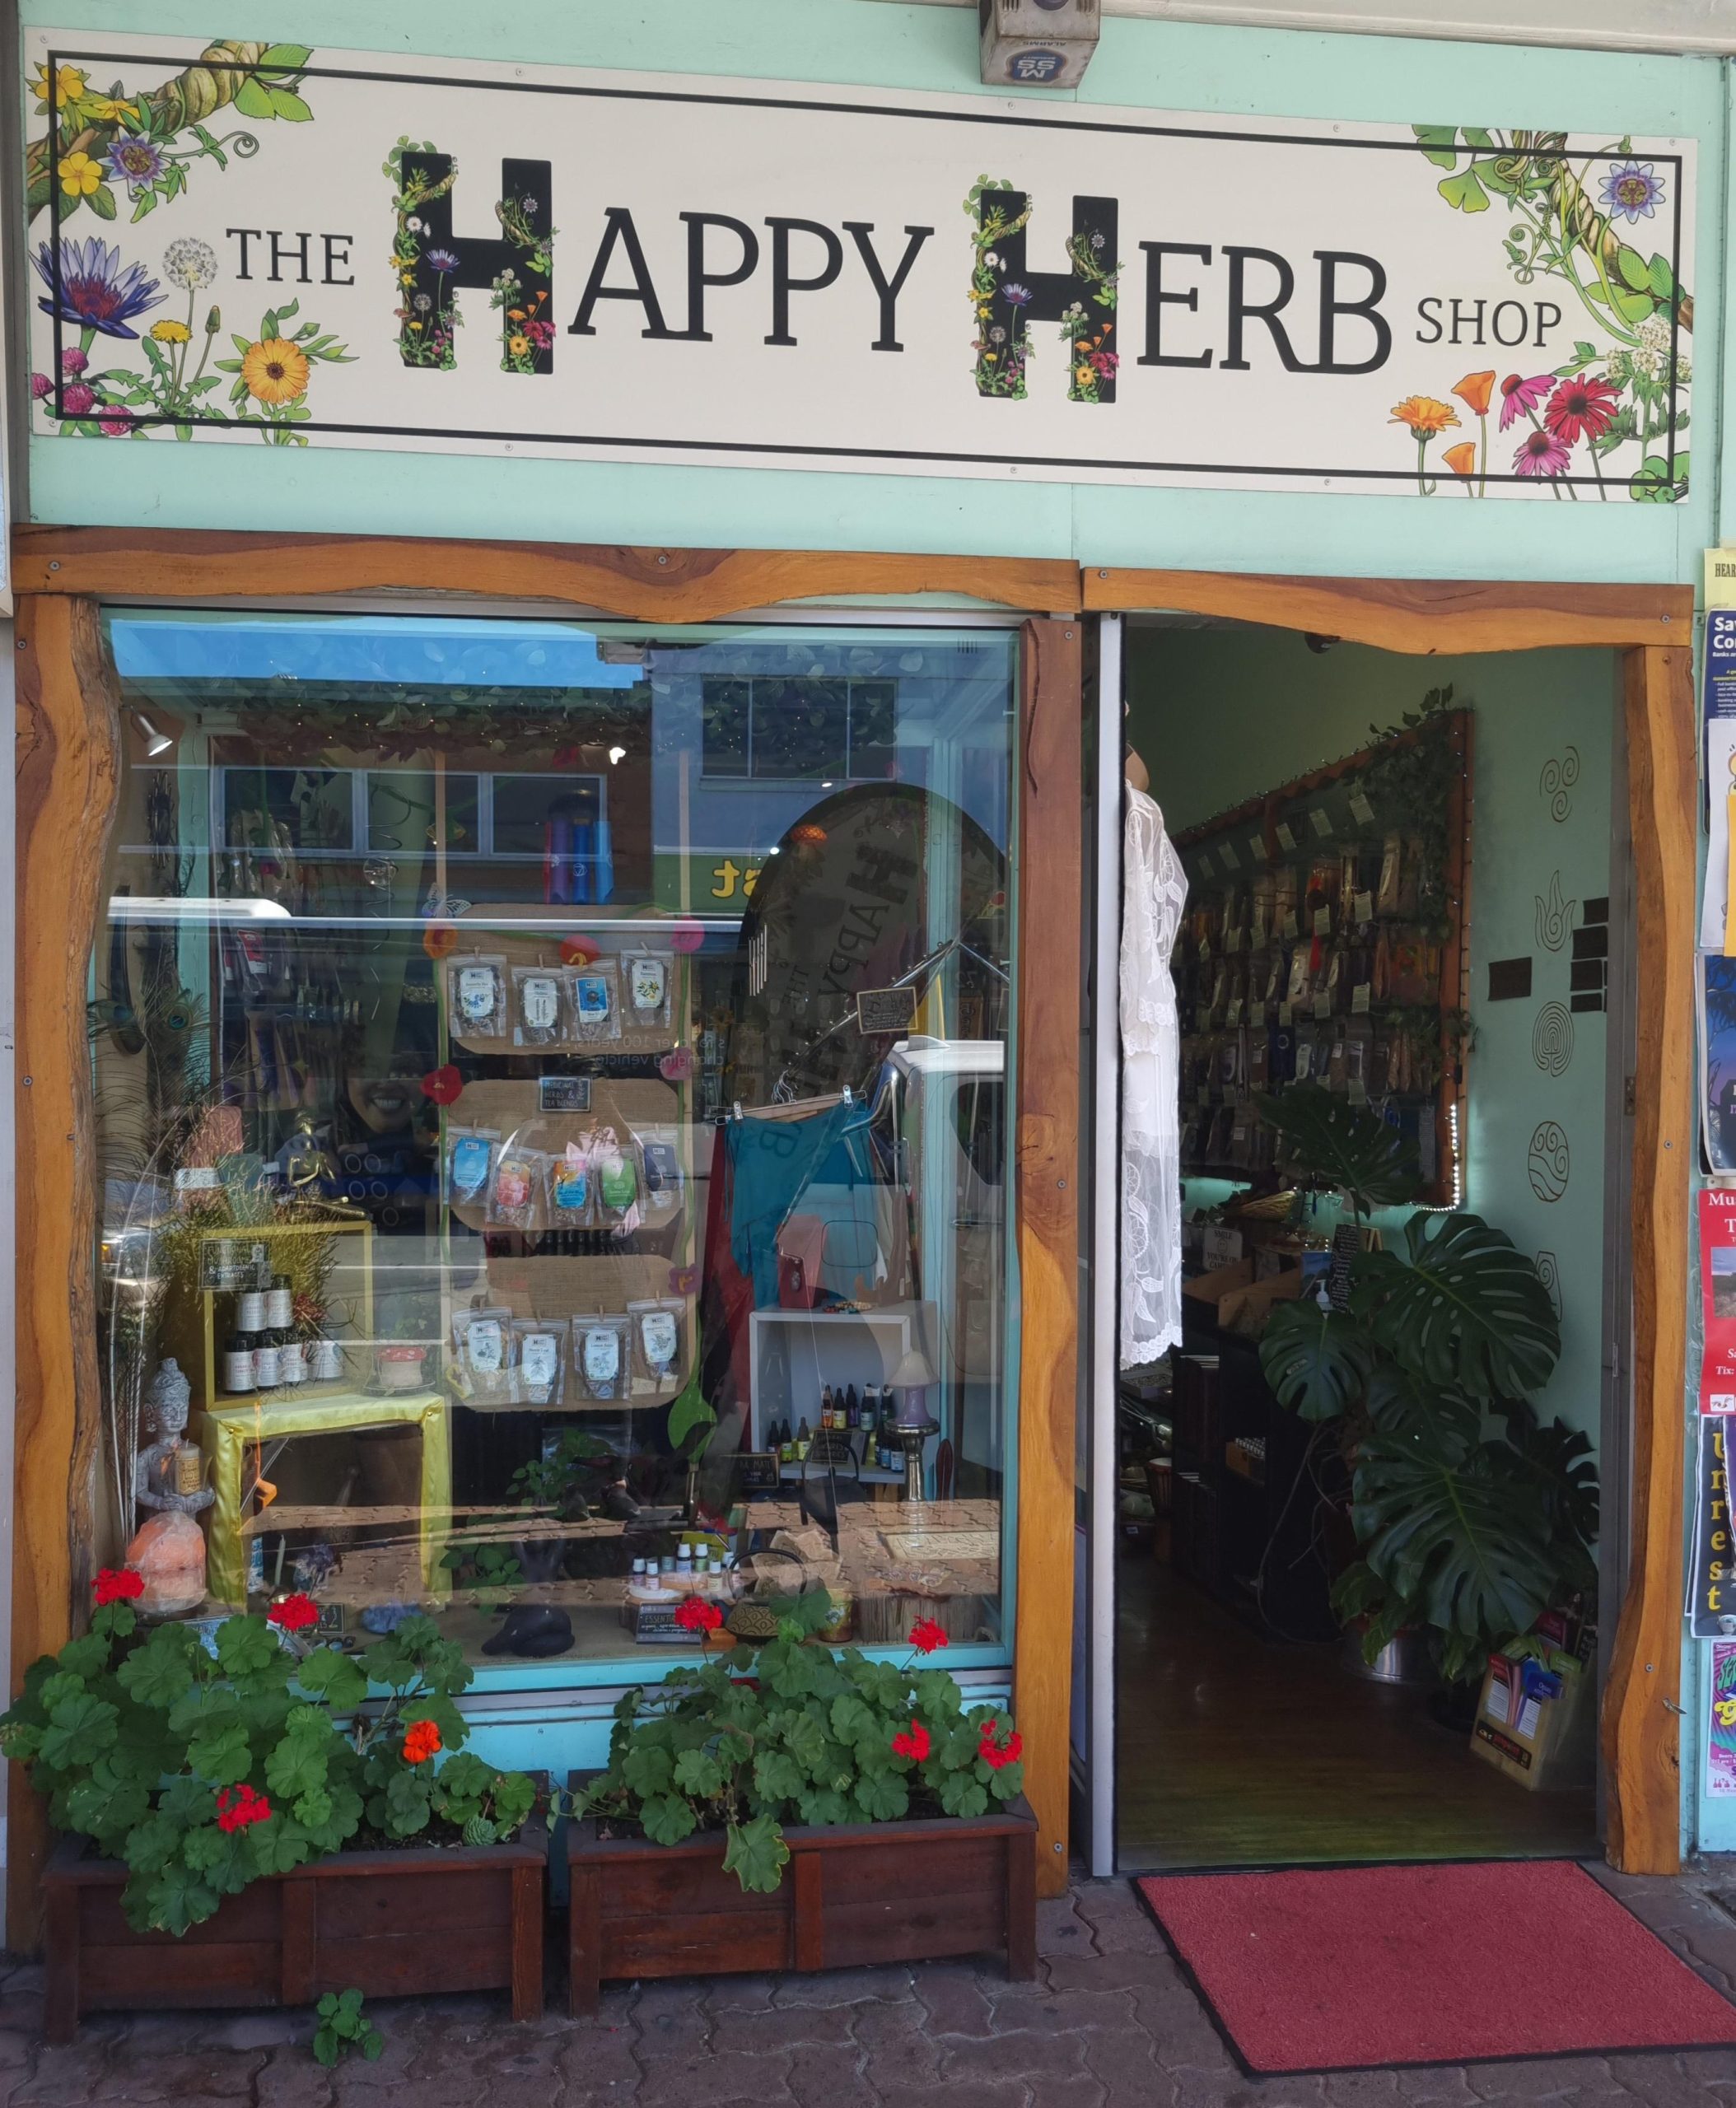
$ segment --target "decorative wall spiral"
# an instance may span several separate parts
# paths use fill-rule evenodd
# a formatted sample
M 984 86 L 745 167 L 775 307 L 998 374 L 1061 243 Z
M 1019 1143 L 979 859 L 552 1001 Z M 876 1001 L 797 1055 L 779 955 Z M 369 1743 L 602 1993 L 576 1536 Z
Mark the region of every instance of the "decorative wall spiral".
M 1550 1000 L 1540 1008 L 1534 1023 L 1532 1045 L 1533 1060 L 1541 1070 L 1556 1079 L 1564 1075 L 1573 1059 L 1575 1030 L 1572 1017 L 1566 1005 L 1558 1000 Z
M 1538 1277 L 1548 1294 L 1558 1323 L 1563 1316 L 1559 1262 L 1552 1251 L 1541 1251 L 1536 1254 L 1536 1268 Z
M 1539 1122 L 1532 1136 L 1528 1154 L 1528 1173 L 1533 1192 L 1541 1201 L 1552 1205 L 1562 1198 L 1569 1183 L 1570 1163 L 1568 1140 L 1562 1127 L 1553 1120 Z
M 1540 794 L 1548 801 L 1552 818 L 1558 823 L 1566 821 L 1572 810 L 1570 792 L 1578 781 L 1580 771 L 1580 758 L 1575 747 L 1569 744 L 1561 757 L 1553 757 L 1546 762 L 1540 774 Z

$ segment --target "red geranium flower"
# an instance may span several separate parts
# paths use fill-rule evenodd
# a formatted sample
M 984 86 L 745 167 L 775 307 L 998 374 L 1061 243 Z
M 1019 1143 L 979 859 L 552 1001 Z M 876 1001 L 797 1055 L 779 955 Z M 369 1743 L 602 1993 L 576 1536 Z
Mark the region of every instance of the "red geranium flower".
M 441 1751 L 443 1746 L 440 1733 L 434 1722 L 424 1720 L 412 1723 L 406 1730 L 403 1747 L 404 1761 L 415 1766 L 428 1761 Z
M 446 1106 L 453 1103 L 462 1094 L 463 1080 L 455 1066 L 446 1064 L 422 1078 L 420 1086 L 424 1096 L 436 1105 Z
M 1018 1761 L 1022 1755 L 1022 1736 L 1008 1724 L 1004 1739 L 998 1738 L 1000 1723 L 992 1719 L 982 1725 L 978 1755 L 993 1769 L 1000 1770 Z
M 317 1624 L 320 1615 L 319 1607 L 311 1597 L 304 1593 L 291 1594 L 273 1606 L 268 1612 L 268 1624 L 291 1633 L 302 1630 Z
M 673 924 L 669 934 L 672 949 L 678 953 L 690 954 L 701 949 L 704 941 L 704 930 L 701 923 L 690 920 L 684 920 Z
M 93 1584 L 96 1604 L 101 1607 L 119 1601 L 136 1599 L 142 1594 L 144 1585 L 142 1577 L 133 1569 L 124 1567 L 120 1569 L 102 1569 L 98 1574 Z
M 595 940 L 583 934 L 572 934 L 563 939 L 559 945 L 559 954 L 562 963 L 567 965 L 581 965 L 590 963 L 600 956 L 600 947 Z
M 245 1783 L 234 1787 L 220 1789 L 216 1796 L 218 1829 L 227 1833 L 236 1832 L 251 1825 L 268 1820 L 273 1812 L 268 1798 Z
M 909 1728 L 893 1737 L 891 1746 L 894 1753 L 920 1762 L 926 1759 L 931 1751 L 931 1737 L 926 1727 L 919 1721 L 914 1721 Z
M 1582 375 L 1563 380 L 1553 393 L 1542 414 L 1547 429 L 1570 447 L 1583 436 L 1594 441 L 1605 435 L 1613 422 L 1618 402 L 1618 393 L 1603 376 Z
M 934 1619 L 925 1617 L 916 1621 L 912 1629 L 909 1636 L 912 1645 L 919 1653 L 926 1655 L 948 1644 L 947 1635 L 942 1626 Z
M 708 1632 L 718 1629 L 723 1624 L 723 1612 L 717 1605 L 698 1596 L 689 1595 L 675 1613 L 674 1621 L 678 1627 L 690 1633 Z

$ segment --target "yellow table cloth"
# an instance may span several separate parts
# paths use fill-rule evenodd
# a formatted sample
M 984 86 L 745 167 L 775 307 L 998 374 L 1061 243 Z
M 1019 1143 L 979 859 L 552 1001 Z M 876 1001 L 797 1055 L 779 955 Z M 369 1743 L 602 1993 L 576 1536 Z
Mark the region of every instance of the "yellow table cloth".
M 242 1534 L 244 1495 L 250 1481 L 250 1457 L 255 1445 L 305 1435 L 414 1425 L 421 1433 L 420 1502 L 424 1513 L 419 1533 L 422 1581 L 432 1591 L 449 1579 L 440 1564 L 450 1526 L 450 1468 L 446 1400 L 442 1393 L 423 1391 L 383 1395 L 351 1390 L 310 1397 L 277 1395 L 236 1401 L 198 1415 L 199 1439 L 209 1463 L 209 1480 L 216 1497 L 208 1515 L 208 1592 L 226 1604 L 245 1602 L 246 1544 Z

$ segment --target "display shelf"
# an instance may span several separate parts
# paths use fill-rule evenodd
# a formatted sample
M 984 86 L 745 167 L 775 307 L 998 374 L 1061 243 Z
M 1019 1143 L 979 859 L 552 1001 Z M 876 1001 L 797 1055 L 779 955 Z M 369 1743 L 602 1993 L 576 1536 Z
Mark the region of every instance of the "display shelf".
M 749 1321 L 749 1448 L 767 1449 L 766 1431 L 772 1421 L 787 1418 L 793 1428 L 805 1416 L 813 1432 L 818 1432 L 822 1387 L 885 1387 L 906 1355 L 935 1336 L 933 1307 L 906 1302 L 856 1311 L 763 1308 L 752 1312 Z

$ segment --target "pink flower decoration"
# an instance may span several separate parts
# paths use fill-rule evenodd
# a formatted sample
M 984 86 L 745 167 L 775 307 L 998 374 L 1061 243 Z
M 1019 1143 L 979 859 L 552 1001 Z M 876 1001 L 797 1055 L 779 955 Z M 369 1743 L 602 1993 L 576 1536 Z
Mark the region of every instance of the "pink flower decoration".
M 31 396 L 37 400 L 43 400 L 53 392 L 54 384 L 49 375 L 40 372 L 32 372 L 30 383 Z
M 671 947 L 676 953 L 692 954 L 702 948 L 704 940 L 704 932 L 702 925 L 690 920 L 684 920 L 674 924 L 669 933 Z
M 124 436 L 129 435 L 133 429 L 131 417 L 123 413 L 116 413 L 103 417 L 100 421 L 100 428 L 105 436 Z
M 1509 375 L 1500 385 L 1503 399 L 1498 418 L 1498 429 L 1505 432 L 1518 417 L 1532 414 L 1555 387 L 1555 376 L 1548 374 L 1524 380 L 1517 375 Z
M 1561 440 L 1546 430 L 1538 429 L 1528 434 L 1514 456 L 1514 471 L 1519 476 L 1534 478 L 1557 477 L 1566 472 L 1570 464 L 1570 450 Z
M 88 366 L 88 357 L 85 352 L 77 347 L 69 347 L 63 350 L 60 357 L 60 369 L 64 375 L 73 377 L 82 375 Z
M 660 1056 L 658 1062 L 659 1072 L 665 1080 L 673 1083 L 684 1082 L 691 1077 L 693 1071 L 693 1059 L 690 1049 L 678 1047 Z
M 62 413 L 68 417 L 80 418 L 86 417 L 97 406 L 98 399 L 94 389 L 84 382 L 74 381 L 63 387 L 62 396 Z
M 670 1268 L 668 1280 L 669 1293 L 674 1295 L 686 1295 L 694 1293 L 698 1289 L 699 1271 L 697 1264 L 679 1268 Z

